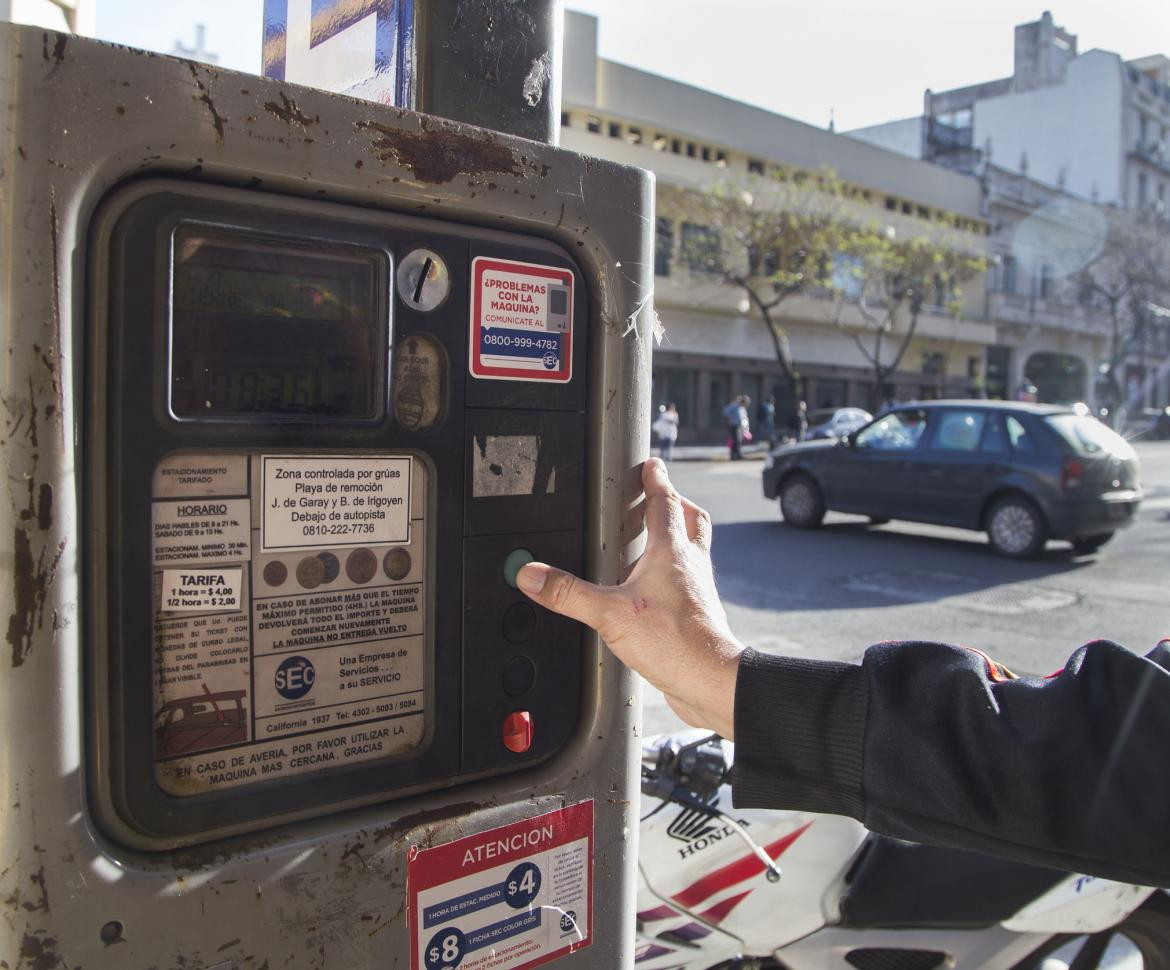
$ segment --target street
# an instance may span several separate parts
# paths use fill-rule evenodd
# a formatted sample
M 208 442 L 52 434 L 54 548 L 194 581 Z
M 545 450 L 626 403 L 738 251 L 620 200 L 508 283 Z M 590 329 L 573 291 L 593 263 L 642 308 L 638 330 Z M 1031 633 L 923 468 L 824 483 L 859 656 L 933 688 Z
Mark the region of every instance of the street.
M 677 489 L 707 509 L 714 522 L 713 554 L 717 582 L 734 632 L 744 643 L 765 651 L 856 662 L 870 643 L 890 639 L 939 640 L 978 648 L 1018 673 L 1046 674 L 1060 669 L 1074 648 L 1093 638 L 1110 638 L 1144 654 L 1170 632 L 1167 573 L 1170 562 L 1170 442 L 1137 443 L 1145 498 L 1137 521 L 1092 556 L 1075 556 L 1066 543 L 1052 542 L 1035 561 L 1011 561 L 992 554 L 983 533 L 896 521 L 874 528 L 862 517 L 829 513 L 822 528 L 804 532 L 784 525 L 775 502 L 764 499 L 761 490 L 762 461 L 674 461 L 669 467 Z M 647 735 L 672 730 L 681 725 L 657 691 L 647 687 L 644 697 L 644 724 Z

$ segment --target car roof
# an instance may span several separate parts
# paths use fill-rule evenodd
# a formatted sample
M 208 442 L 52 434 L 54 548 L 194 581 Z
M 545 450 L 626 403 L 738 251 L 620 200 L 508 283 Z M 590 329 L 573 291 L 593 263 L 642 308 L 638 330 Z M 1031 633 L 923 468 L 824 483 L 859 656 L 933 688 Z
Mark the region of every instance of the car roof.
M 899 403 L 888 410 L 896 410 L 910 407 L 939 410 L 976 407 L 992 410 L 1024 412 L 1044 416 L 1077 412 L 1071 405 L 1045 404 L 988 399 L 950 399 L 948 400 L 913 401 Z

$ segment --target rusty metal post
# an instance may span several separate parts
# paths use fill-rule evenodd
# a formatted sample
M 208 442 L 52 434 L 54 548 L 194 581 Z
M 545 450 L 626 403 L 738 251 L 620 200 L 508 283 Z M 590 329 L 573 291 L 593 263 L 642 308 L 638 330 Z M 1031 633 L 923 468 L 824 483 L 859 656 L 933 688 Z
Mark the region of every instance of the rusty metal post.
M 429 0 L 418 4 L 415 21 L 414 108 L 419 111 L 556 145 L 559 135 L 563 15 L 561 0 Z

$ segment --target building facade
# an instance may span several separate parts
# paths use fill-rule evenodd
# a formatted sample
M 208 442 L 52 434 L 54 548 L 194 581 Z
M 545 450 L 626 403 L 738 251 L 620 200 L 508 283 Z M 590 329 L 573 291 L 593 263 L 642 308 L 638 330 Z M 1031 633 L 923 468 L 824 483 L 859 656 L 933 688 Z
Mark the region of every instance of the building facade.
M 831 168 L 844 186 L 852 216 L 905 240 L 944 229 L 972 252 L 986 252 L 987 227 L 979 179 L 937 166 L 598 57 L 596 18 L 568 11 L 565 31 L 561 142 L 564 147 L 653 170 L 659 182 L 655 300 L 664 335 L 654 355 L 654 403 L 675 402 L 680 412 L 680 442 L 719 441 L 726 435 L 722 411 L 732 397 L 746 393 L 755 403 L 772 394 L 782 421 L 795 399 L 767 329 L 742 292 L 706 272 L 687 254 L 704 248 L 718 228 L 681 217 L 670 204 L 671 193 L 751 185 L 751 179 L 787 172 L 800 179 Z M 928 295 L 901 363 L 880 391 L 883 400 L 983 394 L 988 348 L 996 344 L 995 328 L 987 319 L 984 280 L 974 279 L 963 289 L 961 314 L 945 298 Z M 822 294 L 800 293 L 782 305 L 783 324 L 801 380 L 801 395 L 810 407 L 871 406 L 875 395 L 873 370 L 857 344 L 860 322 L 834 310 L 834 302 Z
M 1115 53 L 1095 49 L 1079 54 L 1077 39 L 1045 13 L 1039 20 L 1015 27 L 1013 75 L 945 92 L 925 91 L 923 115 L 848 132 L 854 138 L 980 178 L 984 191 L 984 212 L 991 230 L 992 271 L 988 277 L 988 314 L 997 327 L 998 342 L 989 355 L 990 384 L 1036 384 L 1043 399 L 1084 401 L 1133 410 L 1170 405 L 1170 335 L 1162 295 L 1129 308 L 1125 355 L 1116 361 L 1107 309 L 1085 292 L 1083 273 L 1096 254 L 1085 232 L 1126 209 L 1170 231 L 1170 59 L 1159 54 L 1127 62 Z M 1123 399 L 1104 376 L 1111 368 Z

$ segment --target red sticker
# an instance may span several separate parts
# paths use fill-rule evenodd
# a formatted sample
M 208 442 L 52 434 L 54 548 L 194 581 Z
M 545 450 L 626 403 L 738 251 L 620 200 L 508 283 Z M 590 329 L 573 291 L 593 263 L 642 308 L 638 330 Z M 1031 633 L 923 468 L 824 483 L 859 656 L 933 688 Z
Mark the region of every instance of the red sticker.
M 478 256 L 472 263 L 472 289 L 469 356 L 470 373 L 477 378 L 502 380 L 566 383 L 572 379 L 573 275 L 569 269 Z
M 409 855 L 407 875 L 411 932 L 411 970 L 516 970 L 533 967 L 592 944 L 593 801 L 588 801 Z

